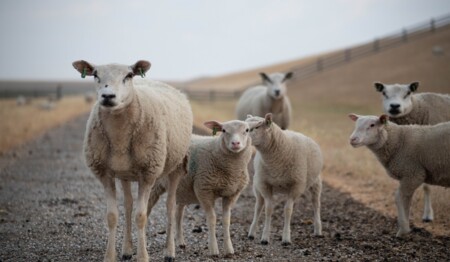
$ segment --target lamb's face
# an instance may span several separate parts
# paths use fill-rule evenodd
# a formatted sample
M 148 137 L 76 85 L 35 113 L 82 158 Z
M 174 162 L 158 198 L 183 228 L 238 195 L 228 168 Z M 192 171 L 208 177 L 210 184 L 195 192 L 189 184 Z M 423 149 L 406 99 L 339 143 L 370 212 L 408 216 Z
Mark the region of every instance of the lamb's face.
M 257 116 L 248 115 L 246 120 L 245 121 L 249 124 L 250 128 L 250 136 L 252 140 L 252 144 L 257 147 L 263 144 L 269 139 L 268 137 L 268 133 L 270 130 L 272 124 L 272 114 L 268 113 L 265 117 L 265 118 Z
M 222 123 L 215 121 L 211 121 L 205 122 L 205 126 L 213 130 L 213 133 L 218 132 L 222 132 L 220 136 L 223 145 L 230 151 L 234 153 L 238 153 L 245 149 L 249 143 L 251 145 L 251 140 L 249 136 L 249 126 L 246 122 L 238 120 L 233 120 L 226 122 Z
M 131 66 L 112 64 L 95 66 L 85 61 L 81 60 L 73 63 L 73 66 L 82 74 L 82 78 L 86 75 L 94 77 L 97 93 L 97 100 L 101 108 L 108 110 L 117 110 L 125 107 L 132 101 L 133 93 L 134 92 L 132 79 L 136 74 L 140 74 L 143 76 L 150 67 L 150 63 L 142 60 Z
M 379 142 L 380 134 L 385 127 L 388 119 L 387 115 L 383 115 L 379 117 L 375 116 L 361 116 L 353 114 L 349 114 L 349 118 L 356 122 L 355 124 L 355 128 L 353 132 L 350 137 L 350 143 L 353 147 L 368 146 Z
M 380 83 L 375 83 L 375 87 L 378 92 L 382 93 L 383 97 L 383 106 L 385 113 L 394 118 L 404 116 L 410 113 L 413 107 L 412 103 L 411 94 L 417 90 L 418 85 L 417 81 L 413 83 L 404 85 L 399 84 L 387 85 Z
M 268 95 L 274 99 L 281 99 L 287 94 L 286 81 L 292 77 L 292 73 L 290 72 L 286 74 L 280 73 L 275 73 L 268 75 L 264 73 L 260 73 L 261 78 L 262 77 L 264 85 L 268 87 L 267 88 Z

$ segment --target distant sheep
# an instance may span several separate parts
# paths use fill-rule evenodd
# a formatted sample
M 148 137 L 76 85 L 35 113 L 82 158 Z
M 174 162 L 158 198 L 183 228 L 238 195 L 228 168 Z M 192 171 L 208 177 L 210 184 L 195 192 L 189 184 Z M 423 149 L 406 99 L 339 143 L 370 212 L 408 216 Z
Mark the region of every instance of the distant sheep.
M 355 129 L 350 137 L 350 142 L 353 147 L 367 146 L 375 155 L 386 170 L 388 175 L 400 182 L 399 188 L 396 193 L 396 201 L 398 212 L 398 218 L 399 230 L 396 236 L 401 237 L 410 232 L 409 220 L 410 206 L 412 197 L 415 191 L 422 183 L 450 187 L 450 139 L 445 139 L 450 137 L 450 122 L 443 123 L 432 126 L 408 125 L 398 125 L 392 122 L 388 121 L 389 117 L 386 114 L 379 117 L 373 116 L 361 116 L 350 113 L 349 118 L 356 122 Z
M 284 226 L 282 238 L 283 245 L 287 245 L 291 244 L 291 240 L 290 225 L 294 202 L 303 194 L 307 192 L 311 193 L 311 197 L 314 213 L 314 235 L 322 235 L 322 228 L 320 216 L 320 199 L 322 187 L 321 173 L 323 166 L 323 159 L 321 151 L 317 143 L 310 138 L 293 131 L 281 130 L 279 126 L 272 122 L 272 116 L 269 112 L 264 118 L 249 115 L 246 121 L 250 127 L 250 134 L 253 144 L 257 150 L 254 160 L 254 165 L 255 173 L 253 179 L 253 188 L 256 199 L 254 217 L 248 235 L 249 239 L 254 239 L 257 228 L 258 219 L 262 211 L 263 204 L 265 209 L 265 221 L 263 233 L 261 239 L 261 244 L 266 245 L 269 243 L 269 239 L 271 228 L 271 219 L 273 211 L 273 194 L 278 193 L 286 194 L 287 198 L 284 209 Z
M 374 84 L 377 91 L 383 93 L 383 106 L 385 113 L 389 115 L 391 121 L 401 125 L 415 124 L 422 125 L 432 125 L 444 122 L 450 121 L 450 96 L 448 95 L 433 93 L 428 93 L 412 94 L 417 91 L 419 84 L 417 81 L 410 84 L 398 84 L 388 85 L 378 82 Z M 431 222 L 434 217 L 432 206 L 431 204 L 430 189 L 426 184 L 423 185 L 425 202 L 424 209 L 424 213 L 422 218 L 424 222 Z
M 119 179 L 122 185 L 125 199 L 125 215 L 124 240 L 122 248 L 122 259 L 130 259 L 133 253 L 131 233 L 131 219 L 133 200 L 130 181 L 137 181 L 139 189 L 135 214 L 135 220 L 138 231 L 137 261 L 148 261 L 146 238 L 147 210 L 148 199 L 155 181 L 161 177 L 168 176 L 171 172 L 187 163 L 187 156 L 193 120 L 191 108 L 186 97 L 177 90 L 163 83 L 154 81 L 134 81 L 133 77 L 137 75 L 143 76 L 150 67 L 150 63 L 142 60 L 131 66 L 112 64 L 96 66 L 80 59 L 72 64 L 82 75 L 94 76 L 98 97 L 88 120 L 84 143 L 84 154 L 87 165 L 103 185 L 106 194 L 107 206 L 106 218 L 109 231 L 105 261 L 116 261 L 116 255 L 115 241 L 118 219 L 118 210 L 116 200 L 115 178 Z M 167 246 L 165 252 L 166 261 L 173 261 L 175 254 L 174 237 L 175 205 L 176 179 L 168 179 L 169 197 L 166 204 L 168 216 L 167 231 Z
M 264 73 L 260 73 L 263 81 L 263 85 L 254 86 L 246 90 L 239 99 L 236 110 L 237 119 L 245 120 L 248 114 L 256 116 L 264 116 L 268 113 L 272 113 L 274 122 L 276 123 L 284 130 L 288 128 L 291 120 L 291 110 L 292 112 L 290 101 L 287 95 L 286 81 L 292 78 L 293 74 L 294 73 L 290 72 L 285 74 L 281 73 L 275 73 L 268 75 Z
M 216 198 L 222 198 L 224 241 L 225 254 L 233 254 L 234 252 L 230 236 L 230 219 L 231 209 L 237 200 L 241 192 L 248 183 L 249 178 L 247 167 L 252 155 L 251 139 L 248 135 L 249 131 L 249 125 L 242 121 L 235 120 L 222 123 L 210 120 L 204 124 L 215 132 L 222 132 L 219 137 L 205 137 L 193 135 L 189 151 L 189 164 L 188 175 L 183 177 L 178 186 L 176 199 L 177 203 L 176 221 L 177 227 L 177 242 L 183 249 L 185 245 L 182 223 L 184 207 L 190 204 L 199 203 L 206 213 L 208 228 L 208 247 L 211 255 L 218 255 L 219 253 L 216 237 L 216 216 L 214 210 L 214 206 Z M 166 190 L 167 179 L 160 179 L 149 197 L 149 206 L 152 207 Z M 182 176 L 184 172 L 179 172 L 178 178 Z

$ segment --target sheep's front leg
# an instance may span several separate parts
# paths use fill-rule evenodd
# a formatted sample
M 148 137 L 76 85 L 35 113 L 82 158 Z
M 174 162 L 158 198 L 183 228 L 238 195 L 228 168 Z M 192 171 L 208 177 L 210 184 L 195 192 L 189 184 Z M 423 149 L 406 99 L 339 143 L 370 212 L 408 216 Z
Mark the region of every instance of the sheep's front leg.
M 144 261 L 147 262 L 149 259 L 146 247 L 146 233 L 145 229 L 147 222 L 147 209 L 149 197 L 153 185 L 156 180 L 152 177 L 148 177 L 145 179 L 140 179 L 138 186 L 138 197 L 137 201 L 135 219 L 138 231 L 137 261 L 142 262 Z
M 434 213 L 432 208 L 430 192 L 430 186 L 426 184 L 423 184 L 424 198 L 424 213 L 422 218 L 423 222 L 432 222 L 434 218 Z
M 322 234 L 321 212 L 321 203 L 320 201 L 321 197 L 322 185 L 322 181 L 320 178 L 310 189 L 311 195 L 311 199 L 313 208 L 314 216 L 314 235 L 317 236 L 321 236 Z
M 186 206 L 178 204 L 176 206 L 176 229 L 177 227 L 176 234 L 177 242 L 180 248 L 184 249 L 186 246 L 184 238 L 183 225 L 184 207 Z
M 249 230 L 248 237 L 251 240 L 253 240 L 257 231 L 258 225 L 258 221 L 262 211 L 264 203 L 264 199 L 259 191 L 255 188 L 254 187 L 254 192 L 256 200 L 255 204 L 255 208 L 253 220 Z
M 116 254 L 115 243 L 118 219 L 118 211 L 116 199 L 116 194 L 115 179 L 107 175 L 104 175 L 98 178 L 102 184 L 104 188 L 107 202 L 107 210 L 106 219 L 109 232 L 106 252 L 104 257 L 104 261 L 116 261 Z
M 204 196 L 204 199 L 200 200 L 200 203 L 205 212 L 206 216 L 209 234 L 208 235 L 208 246 L 210 253 L 210 255 L 218 255 L 219 253 L 217 241 L 216 236 L 216 215 L 214 209 L 214 200 L 213 196 Z
M 233 207 L 239 196 L 239 194 L 236 195 L 228 198 L 226 196 L 222 199 L 223 219 L 224 241 L 224 246 L 225 254 L 234 254 L 234 251 L 230 235 L 230 226 L 231 212 L 231 208 Z
M 124 238 L 122 248 L 122 260 L 130 260 L 133 254 L 132 243 L 132 237 L 131 233 L 132 223 L 132 215 L 133 199 L 131 191 L 131 184 L 129 181 L 121 180 L 121 182 L 124 194 L 125 217 L 124 236 Z
M 416 181 L 410 181 L 400 181 L 400 185 L 396 193 L 396 201 L 398 212 L 398 219 L 399 229 L 396 236 L 401 237 L 409 233 L 410 231 L 409 218 L 410 206 L 412 197 L 414 192 L 421 183 L 417 183 Z
M 166 244 L 165 257 L 165 261 L 174 261 L 175 257 L 175 242 L 174 238 L 175 226 L 175 216 L 176 194 L 177 188 L 181 177 L 184 173 L 173 172 L 169 175 L 168 186 L 167 190 L 168 194 L 166 202 L 167 216 L 167 233 Z
M 271 190 L 266 190 L 268 191 L 263 193 L 263 194 L 265 206 L 265 220 L 264 227 L 261 240 L 261 244 L 266 245 L 268 244 L 270 239 L 271 225 L 271 220 L 273 212 L 273 198 Z
M 282 239 L 282 245 L 286 246 L 291 244 L 291 232 L 290 228 L 291 218 L 293 210 L 294 202 L 294 198 L 290 196 L 286 201 L 284 209 L 284 225 Z

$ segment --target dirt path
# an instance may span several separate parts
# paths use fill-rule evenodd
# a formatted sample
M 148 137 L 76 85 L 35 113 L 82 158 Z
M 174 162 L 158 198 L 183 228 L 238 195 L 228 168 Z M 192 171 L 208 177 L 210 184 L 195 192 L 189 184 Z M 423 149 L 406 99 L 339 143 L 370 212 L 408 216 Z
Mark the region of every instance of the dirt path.
M 101 261 L 106 244 L 106 228 L 104 220 L 105 202 L 101 185 L 85 167 L 81 153 L 82 139 L 87 117 L 82 117 L 48 133 L 37 140 L 13 152 L 8 153 L 0 157 L 0 261 Z M 246 189 L 232 212 L 232 239 L 236 254 L 230 257 L 220 256 L 216 258 L 209 257 L 207 247 L 207 234 L 203 212 L 192 206 L 186 209 L 185 224 L 185 232 L 187 247 L 184 251 L 177 249 L 177 261 L 301 261 L 373 261 L 377 260 L 414 261 L 448 261 L 450 257 L 450 237 L 436 237 L 422 229 L 416 227 L 409 238 L 401 240 L 394 238 L 397 227 L 395 220 L 384 216 L 355 201 L 346 194 L 324 185 L 322 200 L 323 238 L 312 237 L 312 212 L 309 202 L 303 199 L 296 205 L 292 221 L 292 245 L 285 247 L 281 245 L 282 217 L 283 207 L 279 198 L 276 206 L 272 229 L 272 242 L 267 246 L 260 245 L 258 240 L 247 240 L 246 234 L 252 218 L 254 201 L 250 188 Z M 161 200 L 151 215 L 147 234 L 149 238 L 148 247 L 150 257 L 157 261 L 162 261 L 165 236 L 165 215 L 164 204 Z M 219 247 L 223 247 L 220 208 L 218 208 L 218 231 Z M 117 250 L 119 255 L 122 236 L 122 226 L 118 230 L 118 239 Z M 198 234 L 192 232 L 199 224 L 204 230 Z M 121 220 L 119 226 L 123 223 L 123 209 L 120 203 Z

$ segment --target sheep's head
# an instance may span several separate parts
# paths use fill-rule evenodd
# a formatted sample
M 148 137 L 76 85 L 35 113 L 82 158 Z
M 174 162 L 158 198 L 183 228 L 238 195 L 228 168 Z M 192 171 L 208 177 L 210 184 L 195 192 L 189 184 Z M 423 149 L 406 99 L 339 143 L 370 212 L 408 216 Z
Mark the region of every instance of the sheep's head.
M 268 134 L 271 130 L 272 126 L 276 124 L 273 122 L 271 113 L 267 113 L 264 118 L 262 117 L 257 116 L 247 115 L 247 119 L 244 121 L 249 124 L 250 128 L 250 136 L 252 140 L 253 145 L 258 146 L 262 144 L 266 141 L 268 140 Z
M 268 95 L 274 99 L 279 99 L 283 98 L 286 94 L 287 92 L 286 85 L 286 81 L 292 78 L 293 73 L 289 72 L 285 74 L 281 73 L 275 73 L 268 75 L 262 72 L 260 75 L 263 81 L 263 84 L 268 87 L 267 88 Z
M 97 66 L 89 63 L 83 60 L 73 62 L 73 66 L 77 71 L 81 73 L 83 78 L 86 76 L 93 76 L 95 80 L 97 93 L 97 99 L 102 108 L 105 108 L 109 110 L 115 110 L 123 108 L 131 102 L 134 93 L 132 78 L 136 75 L 140 75 L 143 77 L 149 69 L 151 65 L 148 61 L 141 60 L 130 66 L 116 64 L 100 65 Z
M 383 97 L 383 106 L 385 113 L 394 118 L 404 116 L 410 113 L 413 107 L 412 103 L 411 94 L 417 90 L 419 83 L 417 82 L 412 82 L 414 83 L 402 85 L 400 84 L 387 85 L 380 83 L 373 83 L 377 91 L 382 93 Z
M 248 146 L 251 145 L 251 140 L 249 136 L 249 126 L 246 122 L 238 120 L 233 120 L 222 123 L 215 121 L 208 121 L 203 124 L 212 130 L 214 135 L 217 132 L 221 132 L 220 138 L 222 141 L 222 143 L 226 148 L 228 150 L 235 153 L 239 153 Z
M 386 137 L 386 131 L 385 129 L 388 122 L 389 117 L 383 114 L 379 117 L 375 116 L 362 116 L 354 114 L 349 114 L 349 118 L 355 122 L 355 128 L 353 132 L 350 137 L 350 143 L 353 147 L 368 146 L 376 144 L 383 144 Z

